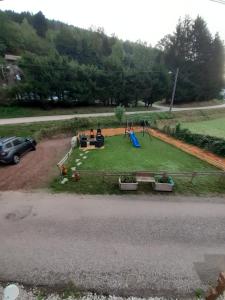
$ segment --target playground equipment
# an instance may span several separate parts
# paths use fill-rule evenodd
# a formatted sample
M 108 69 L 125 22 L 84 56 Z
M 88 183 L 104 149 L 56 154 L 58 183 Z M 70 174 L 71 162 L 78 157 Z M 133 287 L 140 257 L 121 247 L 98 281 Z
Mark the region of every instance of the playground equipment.
M 90 136 L 83 134 L 79 136 L 80 147 L 83 148 L 93 149 L 96 148 L 100 148 L 104 146 L 104 136 L 103 136 L 100 128 L 98 128 L 96 134 L 96 136 L 93 129 L 90 130 Z
M 142 125 L 143 131 L 142 129 L 142 134 L 144 137 L 146 132 L 150 138 L 151 137 L 149 129 L 151 128 L 149 123 L 150 122 L 146 120 L 142 120 L 140 123 L 141 127 Z
M 128 119 L 127 122 L 125 130 L 125 136 L 127 135 L 129 136 L 132 143 L 134 147 L 139 148 L 141 147 L 139 142 L 134 132 L 133 125 L 132 121 L 129 125 Z
M 131 122 L 129 123 L 127 119 L 125 131 L 125 136 L 127 135 L 129 136 L 132 143 L 134 147 L 138 148 L 142 147 L 141 146 L 134 132 L 133 126 L 133 122 Z M 144 120 L 142 120 L 141 122 L 140 120 L 140 125 L 143 129 L 142 130 L 142 135 L 145 136 L 145 134 L 148 134 L 149 137 L 151 137 L 150 132 L 150 125 L 148 121 Z
M 130 131 L 130 138 L 132 143 L 134 147 L 139 148 L 141 147 L 137 138 L 134 132 L 135 131 Z

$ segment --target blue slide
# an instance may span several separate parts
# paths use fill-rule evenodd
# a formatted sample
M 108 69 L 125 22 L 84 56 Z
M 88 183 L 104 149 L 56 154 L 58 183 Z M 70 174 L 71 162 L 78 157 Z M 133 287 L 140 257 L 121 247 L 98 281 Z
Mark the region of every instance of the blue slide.
M 131 132 L 130 134 L 130 138 L 134 147 L 139 148 L 141 147 L 137 138 L 134 132 Z

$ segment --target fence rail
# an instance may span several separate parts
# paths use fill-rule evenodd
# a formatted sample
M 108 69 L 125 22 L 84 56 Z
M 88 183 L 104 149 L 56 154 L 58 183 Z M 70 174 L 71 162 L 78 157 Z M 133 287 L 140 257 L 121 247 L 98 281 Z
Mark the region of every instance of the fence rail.
M 67 153 L 57 164 L 58 167 L 60 168 L 68 159 L 71 155 L 73 150 L 71 147 L 70 149 Z
M 79 170 L 80 175 L 95 176 L 99 176 L 103 177 L 103 179 L 106 177 L 111 177 L 130 176 L 135 176 L 139 173 L 151 174 L 153 176 L 161 176 L 165 174 L 168 176 L 181 177 L 183 177 L 190 178 L 192 182 L 192 180 L 197 177 L 212 176 L 220 176 L 225 178 L 225 171 L 204 171 L 200 172 L 196 171 L 190 172 L 178 172 L 162 171 L 156 172 L 158 171 L 140 171 L 120 172 L 111 172 L 103 171 L 83 170 Z

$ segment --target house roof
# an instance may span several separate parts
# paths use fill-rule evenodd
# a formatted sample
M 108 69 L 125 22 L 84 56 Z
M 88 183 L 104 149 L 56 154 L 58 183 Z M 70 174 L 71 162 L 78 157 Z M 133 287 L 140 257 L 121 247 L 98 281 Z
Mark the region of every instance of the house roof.
M 5 54 L 5 60 L 12 61 L 16 61 L 20 59 L 21 57 L 22 56 L 18 56 L 9 54 Z

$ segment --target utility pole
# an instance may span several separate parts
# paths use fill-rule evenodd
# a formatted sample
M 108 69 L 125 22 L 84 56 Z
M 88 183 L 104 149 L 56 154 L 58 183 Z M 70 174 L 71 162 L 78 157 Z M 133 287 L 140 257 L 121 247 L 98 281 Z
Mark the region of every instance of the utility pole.
M 179 68 L 177 68 L 175 77 L 174 84 L 173 88 L 172 97 L 169 110 L 171 112 L 173 108 L 174 101 L 176 90 L 177 83 L 179 72 Z

